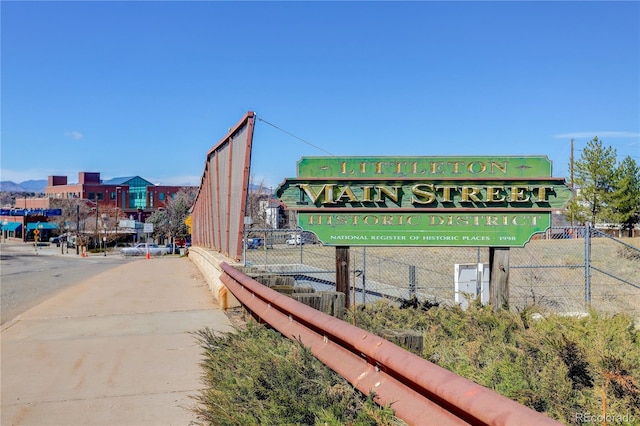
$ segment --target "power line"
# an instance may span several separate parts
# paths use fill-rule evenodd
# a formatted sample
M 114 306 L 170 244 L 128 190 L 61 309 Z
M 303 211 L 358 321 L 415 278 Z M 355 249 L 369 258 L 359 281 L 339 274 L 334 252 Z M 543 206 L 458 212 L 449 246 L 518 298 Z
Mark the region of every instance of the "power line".
M 277 126 L 261 118 L 256 116 L 256 118 L 260 121 L 265 123 L 283 132 L 284 133 L 289 135 L 315 148 L 326 153 L 331 156 L 335 156 L 335 155 L 329 152 L 324 149 L 313 144 Z

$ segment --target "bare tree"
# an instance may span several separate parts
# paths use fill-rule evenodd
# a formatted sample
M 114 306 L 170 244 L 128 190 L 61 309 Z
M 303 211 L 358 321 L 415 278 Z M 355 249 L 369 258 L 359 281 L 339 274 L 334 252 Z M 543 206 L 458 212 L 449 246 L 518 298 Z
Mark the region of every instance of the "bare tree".
M 61 210 L 61 216 L 52 216 L 50 222 L 55 223 L 58 227 L 61 234 L 68 240 L 71 238 L 75 241 L 76 249 L 82 245 L 87 245 L 87 240 L 84 236 L 89 220 L 93 215 L 91 208 L 84 199 L 75 198 L 77 199 L 51 199 L 49 207 Z
M 260 229 L 270 228 L 267 215 L 268 204 L 272 197 L 270 189 L 266 187 L 263 181 L 258 184 L 250 183 L 249 188 L 247 202 L 247 210 L 246 215 L 252 218 L 252 227 Z
M 197 188 L 185 187 L 176 193 L 167 201 L 165 209 L 155 211 L 146 221 L 154 224 L 154 238 L 166 238 L 174 243 L 177 239 L 186 240 L 189 235 L 189 230 L 185 221 L 189 215 L 190 210 L 195 200 Z

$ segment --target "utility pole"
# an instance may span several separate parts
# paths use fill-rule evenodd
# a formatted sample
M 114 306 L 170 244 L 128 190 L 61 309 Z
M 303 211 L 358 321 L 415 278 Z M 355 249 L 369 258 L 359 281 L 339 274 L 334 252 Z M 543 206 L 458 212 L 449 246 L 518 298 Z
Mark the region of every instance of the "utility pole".
M 570 174 L 571 186 L 570 186 L 573 191 L 574 187 L 574 141 L 572 138 L 570 148 L 571 152 L 570 153 Z
M 76 242 L 75 240 L 76 255 L 79 255 L 79 242 L 80 244 L 79 237 L 79 231 L 80 233 L 79 226 L 79 202 L 80 201 L 76 202 Z
M 98 214 L 99 216 L 98 207 L 98 195 L 96 192 L 95 197 L 96 214 L 95 219 L 95 232 L 97 243 L 98 249 L 99 247 L 99 241 L 98 222 Z
M 570 182 L 571 180 L 570 187 L 573 193 L 573 197 L 575 197 L 574 181 L 574 141 L 575 140 L 571 139 L 571 144 L 570 149 L 571 147 L 570 158 Z M 574 210 L 575 209 L 571 208 L 571 227 L 573 227 L 574 223 Z
M 115 236 L 117 242 L 118 240 L 118 228 L 119 214 L 118 207 L 118 191 L 122 189 L 120 188 L 122 187 L 118 186 L 116 188 L 116 200 L 115 207 L 116 205 L 115 222 L 115 231 L 116 235 Z

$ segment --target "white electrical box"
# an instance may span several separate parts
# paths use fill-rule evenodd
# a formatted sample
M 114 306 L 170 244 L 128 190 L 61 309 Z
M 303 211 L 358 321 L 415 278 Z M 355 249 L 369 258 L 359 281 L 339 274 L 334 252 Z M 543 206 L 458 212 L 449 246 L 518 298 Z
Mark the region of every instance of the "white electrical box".
M 465 310 L 468 306 L 469 301 L 479 297 L 482 304 L 488 303 L 490 295 L 489 290 L 489 264 L 477 263 L 479 264 L 455 264 L 455 302 L 460 305 Z

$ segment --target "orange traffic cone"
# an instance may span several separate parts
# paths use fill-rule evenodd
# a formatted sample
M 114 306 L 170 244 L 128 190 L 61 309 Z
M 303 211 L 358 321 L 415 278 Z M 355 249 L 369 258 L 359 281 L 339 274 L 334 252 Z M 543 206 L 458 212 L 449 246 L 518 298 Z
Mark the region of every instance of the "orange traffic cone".
M 148 250 L 146 254 L 146 259 L 150 259 L 150 254 Z

